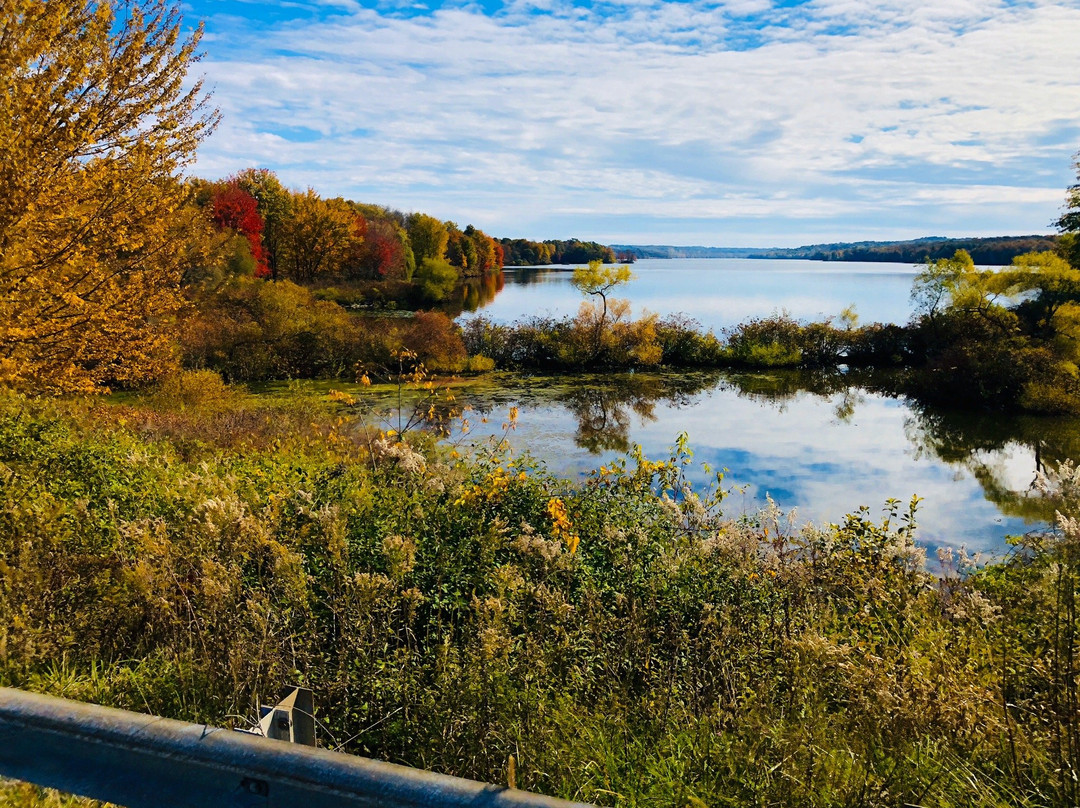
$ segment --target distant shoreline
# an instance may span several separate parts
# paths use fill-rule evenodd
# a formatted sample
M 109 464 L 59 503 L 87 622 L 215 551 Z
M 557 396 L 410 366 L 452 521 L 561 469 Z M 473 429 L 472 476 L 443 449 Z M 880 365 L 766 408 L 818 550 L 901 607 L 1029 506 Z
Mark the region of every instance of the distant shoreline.
M 951 257 L 958 250 L 966 250 L 978 265 L 1002 265 L 1010 263 L 1015 256 L 1030 252 L 1055 250 L 1058 237 L 1050 235 L 1026 235 L 976 238 L 929 237 L 906 241 L 870 241 L 808 245 L 794 248 L 740 248 L 660 245 L 609 245 L 619 254 L 632 255 L 634 259 L 661 259 L 694 258 L 790 259 L 898 263 L 917 263 Z

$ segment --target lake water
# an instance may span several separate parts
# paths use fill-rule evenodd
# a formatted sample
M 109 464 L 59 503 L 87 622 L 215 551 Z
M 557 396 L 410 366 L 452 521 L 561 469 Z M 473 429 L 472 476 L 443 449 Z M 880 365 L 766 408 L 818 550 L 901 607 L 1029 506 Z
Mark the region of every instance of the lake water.
M 727 469 L 726 482 L 741 489 L 726 501 L 729 513 L 754 512 L 770 498 L 784 509 L 797 509 L 800 521 L 835 522 L 864 504 L 876 516 L 890 497 L 905 503 L 915 494 L 925 498 L 918 512 L 920 542 L 929 548 L 960 547 L 993 554 L 1006 551 L 1005 538 L 1047 525 L 1054 513 L 1029 488 L 1041 463 L 1080 456 L 1080 420 L 933 411 L 877 393 L 872 377 L 856 374 L 775 371 L 755 373 L 666 373 L 533 377 L 517 374 L 496 374 L 460 385 L 458 402 L 475 407 L 470 435 L 451 438 L 466 443 L 499 436 L 511 405 L 520 409 L 519 426 L 508 436 L 516 452 L 528 451 L 560 475 L 578 479 L 639 443 L 651 459 L 666 457 L 678 434 L 686 431 L 697 462 Z M 783 311 L 801 320 L 821 320 L 854 305 L 861 322 L 906 322 L 911 314 L 910 289 L 919 266 L 893 264 L 760 260 L 640 260 L 633 268 L 637 278 L 617 293 L 633 302 L 634 313 L 686 314 L 718 332 L 741 321 Z M 499 282 L 468 289 L 462 307 L 503 323 L 534 315 L 564 316 L 575 313 L 582 297 L 569 283 L 572 268 L 508 269 Z M 699 469 L 695 479 L 704 485 L 708 476 Z
M 570 377 L 528 377 L 511 374 L 464 386 L 456 392 L 459 402 L 474 407 L 469 435 L 451 437 L 466 443 L 501 436 L 510 405 L 520 408 L 518 426 L 507 436 L 516 453 L 527 451 L 560 475 L 576 480 L 639 444 L 650 459 L 665 458 L 680 432 L 687 432 L 696 464 L 707 463 L 715 470 L 726 468 L 725 484 L 742 487 L 726 501 L 729 513 L 757 512 L 770 496 L 783 510 L 797 509 L 799 521 L 834 522 L 865 504 L 876 517 L 889 497 L 901 500 L 904 507 L 914 494 L 924 498 L 918 512 L 919 541 L 930 548 L 964 546 L 973 551 L 1000 553 L 1006 549 L 1005 538 L 1046 525 L 1054 514 L 1030 489 L 1038 463 L 1075 455 L 1080 448 L 1080 424 L 1073 419 L 987 416 L 919 410 L 906 402 L 850 385 L 842 373 L 826 377 L 795 371 L 764 373 L 625 374 Z M 691 477 L 704 486 L 709 476 L 697 465 Z
M 636 315 L 645 310 L 663 315 L 681 313 L 694 318 L 704 326 L 718 331 L 747 319 L 784 311 L 801 320 L 819 320 L 836 315 L 853 304 L 862 322 L 906 322 L 911 313 L 910 290 L 919 266 L 901 264 L 829 262 L 798 260 L 705 259 L 643 259 L 631 266 L 637 279 L 618 289 L 614 296 L 629 299 Z M 503 324 L 533 315 L 565 316 L 575 314 L 583 297 L 570 284 L 573 267 L 511 268 L 504 270 L 504 287 L 492 298 L 476 301 L 479 307 L 476 313 Z
M 506 435 L 516 455 L 527 452 L 560 476 L 578 480 L 639 444 L 650 459 L 666 458 L 680 431 L 687 433 L 695 464 L 689 476 L 700 486 L 711 481 L 699 464 L 727 470 L 724 484 L 739 487 L 724 504 L 728 514 L 754 513 L 771 497 L 783 510 L 796 509 L 799 522 L 835 523 L 864 504 L 876 518 L 889 498 L 900 499 L 903 509 L 914 494 L 924 498 L 918 512 L 918 541 L 928 548 L 957 547 L 996 555 L 1007 550 L 1006 537 L 1047 526 L 1054 511 L 1029 488 L 1040 464 L 1080 456 L 1080 420 L 989 415 L 923 409 L 876 392 L 872 374 L 814 373 L 787 370 L 762 373 L 720 372 L 609 374 L 545 376 L 499 373 L 454 383 L 455 406 L 468 406 L 469 434 L 456 427 L 449 439 L 460 445 L 485 444 L 502 436 L 510 407 L 519 407 L 518 426 Z M 349 388 L 356 396 L 376 397 L 387 426 L 393 426 L 391 391 L 372 388 Z

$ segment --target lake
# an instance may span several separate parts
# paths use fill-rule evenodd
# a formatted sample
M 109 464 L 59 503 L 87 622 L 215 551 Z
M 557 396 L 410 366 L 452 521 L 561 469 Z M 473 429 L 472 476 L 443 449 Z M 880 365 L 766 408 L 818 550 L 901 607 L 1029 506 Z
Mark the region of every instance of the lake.
M 717 331 L 745 320 L 783 311 L 800 320 L 819 320 L 836 315 L 853 304 L 862 322 L 906 322 L 911 313 L 910 288 L 920 267 L 904 264 L 828 262 L 797 260 L 705 259 L 642 259 L 631 266 L 637 279 L 617 290 L 614 296 L 631 300 L 635 315 L 648 311 L 662 315 L 682 313 Z M 570 284 L 573 267 L 504 269 L 502 290 L 472 300 L 470 308 L 497 323 L 507 323 L 532 315 L 562 316 L 575 314 L 583 297 Z
M 739 487 L 726 502 L 729 513 L 753 513 L 771 499 L 784 509 L 797 509 L 799 521 L 834 522 L 863 505 L 877 517 L 890 497 L 906 504 L 914 494 L 925 498 L 918 512 L 920 542 L 928 548 L 965 546 L 970 550 L 994 554 L 1007 550 L 1005 538 L 1047 525 L 1054 513 L 1029 488 L 1041 463 L 1080 456 L 1080 420 L 1042 417 L 1018 417 L 928 409 L 878 393 L 871 375 L 790 371 L 745 373 L 717 372 L 587 375 L 555 377 L 497 374 L 458 385 L 459 402 L 475 408 L 470 435 L 456 431 L 450 439 L 464 443 L 498 437 L 511 405 L 520 408 L 519 424 L 508 437 L 516 452 L 528 451 L 554 472 L 576 480 L 639 443 L 651 459 L 664 458 L 680 432 L 686 432 L 697 462 L 727 469 L 726 484 Z M 635 313 L 686 314 L 718 332 L 739 322 L 783 311 L 800 320 L 821 320 L 854 304 L 862 322 L 906 322 L 911 313 L 910 288 L 919 267 L 899 264 L 723 259 L 640 260 L 633 268 L 637 278 L 616 293 L 632 302 Z M 570 284 L 572 267 L 508 269 L 497 282 L 471 289 L 465 317 L 481 315 L 505 324 L 532 315 L 564 316 L 575 313 L 582 297 Z M 708 476 L 699 469 L 695 479 L 704 485 Z
M 449 440 L 461 446 L 484 445 L 506 434 L 515 454 L 527 452 L 557 474 L 576 481 L 640 443 L 649 459 L 666 458 L 679 433 L 686 432 L 695 457 L 691 479 L 704 486 L 710 479 L 700 466 L 704 461 L 717 470 L 726 468 L 725 486 L 738 487 L 724 503 L 731 515 L 757 512 L 770 496 L 783 510 L 796 509 L 799 522 L 834 523 L 865 504 L 876 519 L 890 497 L 902 501 L 901 511 L 914 494 L 925 498 L 918 510 L 918 541 L 927 548 L 956 547 L 997 555 L 1007 549 L 1005 538 L 1047 525 L 1054 512 L 1030 490 L 1037 466 L 1080 454 L 1080 421 L 1075 419 L 977 414 L 924 409 L 874 391 L 874 374 L 783 370 L 766 372 L 676 372 L 550 376 L 498 373 L 453 383 L 456 406 L 470 406 L 468 435 L 456 423 Z M 385 418 L 392 409 L 390 390 L 348 387 L 359 396 L 382 398 L 376 409 Z M 518 426 L 508 433 L 503 427 L 511 406 L 519 407 Z

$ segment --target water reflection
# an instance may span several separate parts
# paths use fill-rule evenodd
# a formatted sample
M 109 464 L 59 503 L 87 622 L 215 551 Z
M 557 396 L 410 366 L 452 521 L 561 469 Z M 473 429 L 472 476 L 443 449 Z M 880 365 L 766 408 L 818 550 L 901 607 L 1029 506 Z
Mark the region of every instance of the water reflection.
M 608 452 L 627 453 L 632 447 L 630 431 L 633 420 L 631 414 L 636 415 L 639 423 L 650 423 L 656 421 L 655 408 L 660 401 L 673 406 L 687 406 L 693 395 L 716 384 L 718 373 L 666 378 L 646 375 L 624 374 L 608 377 L 596 377 L 556 396 L 554 400 L 563 403 L 576 420 L 577 428 L 574 438 L 575 445 L 594 454 Z
M 464 436 L 458 428 L 449 438 L 460 444 L 502 438 L 509 407 L 519 407 L 518 426 L 507 435 L 515 454 L 529 453 L 561 477 L 578 478 L 640 444 L 648 458 L 665 458 L 679 433 L 686 432 L 695 454 L 690 478 L 704 485 L 711 481 L 699 464 L 727 470 L 726 482 L 743 490 L 727 501 L 727 513 L 756 512 L 769 496 L 784 509 L 797 508 L 801 520 L 833 523 L 864 504 L 876 512 L 890 497 L 905 501 L 915 494 L 925 498 L 918 515 L 920 541 L 928 547 L 961 546 L 992 553 L 1005 551 L 1005 537 L 1043 527 L 1053 519 L 1053 506 L 1030 488 L 1036 471 L 1067 458 L 1080 458 L 1080 419 L 955 412 L 917 406 L 887 393 L 890 386 L 886 373 L 777 371 L 765 373 L 713 372 L 547 376 L 494 373 L 456 385 L 454 407 L 471 406 L 471 431 Z M 390 393 L 352 388 L 359 397 L 385 396 L 382 417 L 396 406 Z
M 510 442 L 546 462 L 554 472 L 574 477 L 640 444 L 648 457 L 663 457 L 679 432 L 687 431 L 697 461 L 728 470 L 727 481 L 747 488 L 731 507 L 753 512 L 768 497 L 816 522 L 835 521 L 862 504 L 877 509 L 890 497 L 905 500 L 916 494 L 926 498 L 920 512 L 921 538 L 930 546 L 951 545 L 992 552 L 1004 550 L 1004 536 L 1028 531 L 1053 519 L 1053 506 L 1041 500 L 1029 487 L 1037 468 L 1080 454 L 1080 420 L 952 413 L 915 406 L 886 394 L 888 379 L 880 373 L 775 371 L 768 373 L 615 374 L 568 377 L 501 377 L 496 386 L 462 390 L 458 398 L 491 415 L 490 424 L 500 423 L 508 406 L 520 407 L 519 427 Z M 472 437 L 485 437 L 482 427 Z
M 1004 514 L 1030 521 L 1051 522 L 1054 518 L 1054 504 L 1040 496 L 1034 487 L 1036 475 L 1069 459 L 1080 458 L 1080 420 L 1073 418 L 1057 418 L 1020 415 L 1011 417 L 988 413 L 952 412 L 920 406 L 912 406 L 904 429 L 917 457 L 925 454 L 966 470 L 981 486 L 986 497 Z M 1003 454 L 1023 457 L 1026 462 L 1007 466 L 1000 461 Z
M 476 277 L 466 278 L 456 287 L 448 298 L 442 303 L 441 308 L 450 318 L 455 318 L 466 312 L 474 312 L 491 303 L 504 287 L 506 279 L 502 272 Z

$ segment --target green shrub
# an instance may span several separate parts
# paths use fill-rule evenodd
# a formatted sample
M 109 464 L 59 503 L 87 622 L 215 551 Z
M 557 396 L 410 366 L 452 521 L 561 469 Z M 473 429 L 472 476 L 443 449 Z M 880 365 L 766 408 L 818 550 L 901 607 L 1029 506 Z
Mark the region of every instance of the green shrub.
M 476 374 L 488 372 L 495 368 L 495 363 L 493 359 L 482 355 L 475 355 L 469 357 L 466 361 L 464 369 L 465 373 Z
M 417 268 L 413 281 L 419 285 L 421 293 L 426 301 L 437 302 L 446 299 L 454 289 L 459 280 L 459 271 L 447 261 L 428 257 L 423 259 Z
M 151 399 L 155 406 L 165 409 L 192 409 L 213 410 L 228 406 L 234 402 L 235 390 L 228 386 L 217 372 L 210 370 L 194 370 L 192 371 L 180 371 L 160 381 L 153 390 Z
M 703 332 L 699 323 L 683 315 L 671 315 L 657 321 L 655 325 L 656 338 L 662 349 L 662 363 L 666 365 L 685 367 L 715 367 L 723 363 L 723 346 L 711 331 Z
M 798 365 L 802 362 L 801 326 L 787 314 L 751 320 L 736 326 L 727 332 L 725 357 L 735 365 L 773 367 Z

